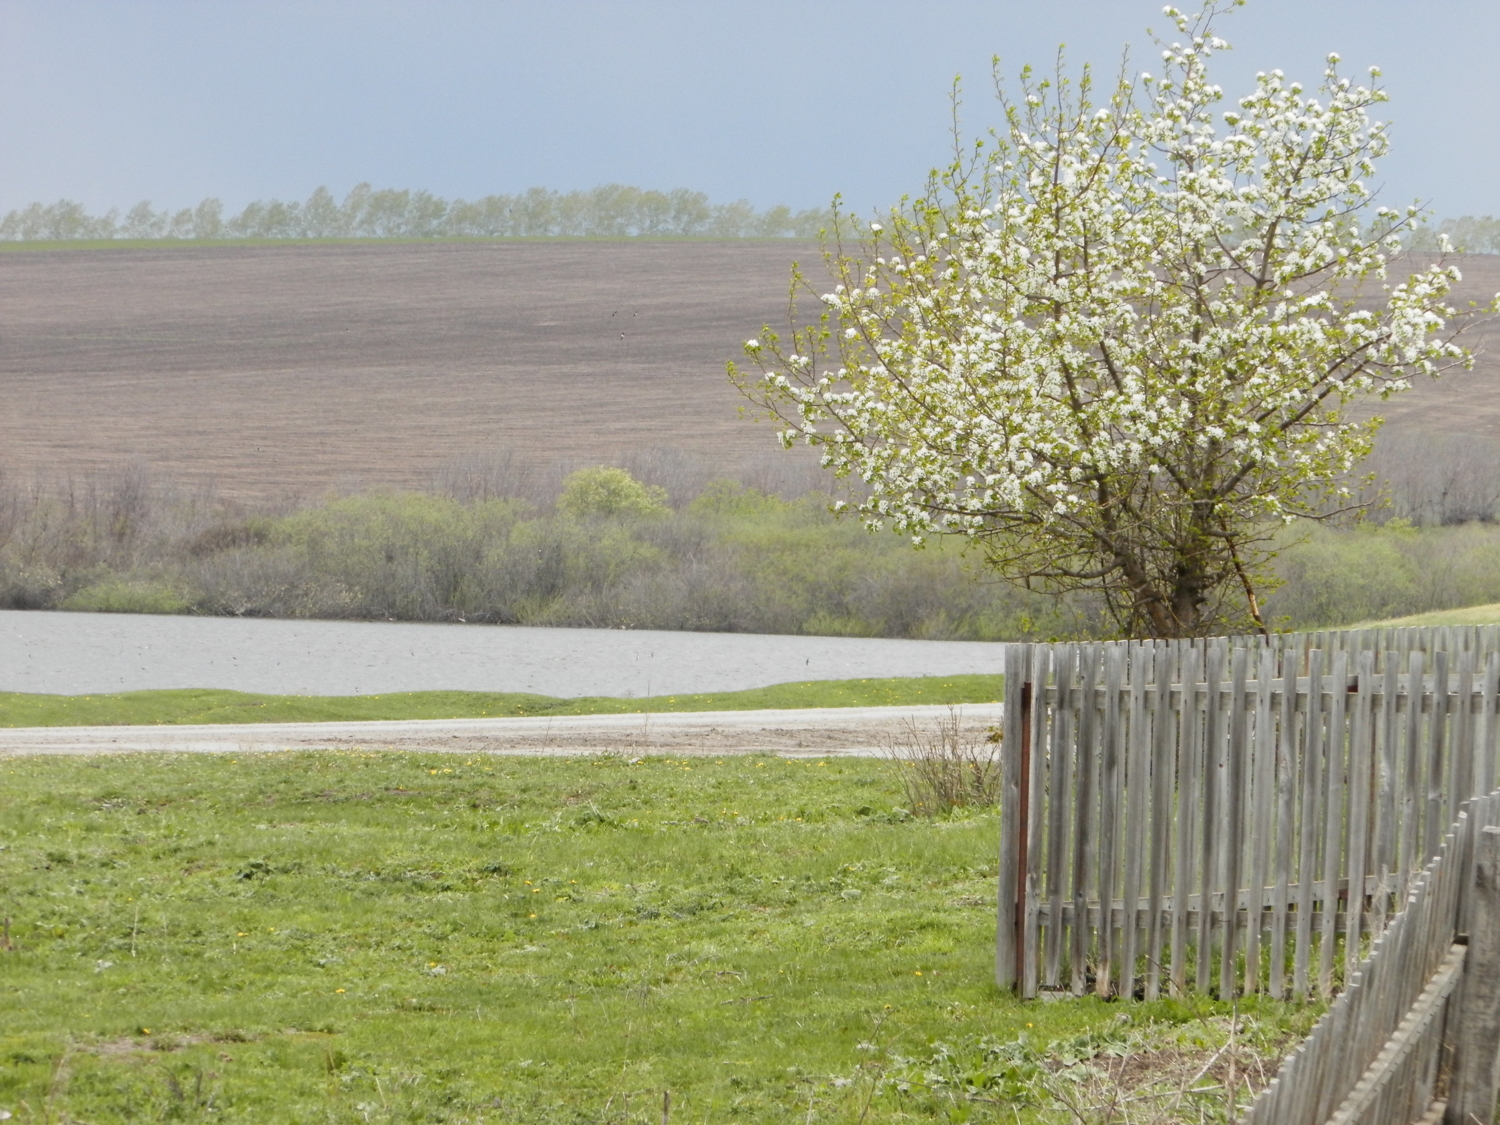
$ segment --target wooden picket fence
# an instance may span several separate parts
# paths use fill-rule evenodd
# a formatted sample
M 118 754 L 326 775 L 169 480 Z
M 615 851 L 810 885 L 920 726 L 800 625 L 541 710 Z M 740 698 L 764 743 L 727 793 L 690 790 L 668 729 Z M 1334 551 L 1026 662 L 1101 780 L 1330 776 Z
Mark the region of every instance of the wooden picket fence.
M 1244 1125 L 1408 1125 L 1415 1122 L 1490 1123 L 1495 1103 L 1500 1036 L 1500 827 L 1500 792 L 1468 802 L 1442 842 L 1437 855 L 1415 880 L 1403 909 L 1381 935 L 1333 1005 L 1248 1110 Z
M 1153 999 L 1165 991 L 1330 996 L 1401 907 L 1465 800 L 1496 786 L 1497 707 L 1500 703 L 1500 627 L 1361 631 L 1196 641 L 1010 645 L 1006 662 L 997 980 L 1028 998 L 1044 989 Z

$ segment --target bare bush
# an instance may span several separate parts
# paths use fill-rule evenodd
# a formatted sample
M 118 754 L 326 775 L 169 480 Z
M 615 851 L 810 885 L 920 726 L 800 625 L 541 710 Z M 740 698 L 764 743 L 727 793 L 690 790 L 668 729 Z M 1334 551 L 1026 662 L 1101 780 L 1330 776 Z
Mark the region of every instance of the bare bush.
M 857 498 L 865 494 L 866 488 L 862 481 L 851 479 L 835 482 L 813 451 L 802 446 L 790 451 L 773 451 L 743 458 L 737 464 L 735 472 L 722 474 L 760 491 L 790 499 L 832 490 L 836 484 L 839 494 Z
M 959 711 L 953 709 L 930 729 L 909 718 L 901 734 L 888 739 L 885 749 L 902 787 L 908 811 L 919 815 L 936 816 L 963 807 L 987 807 L 998 803 L 1000 786 L 999 752 L 1000 736 L 998 729 L 980 733 L 964 729 Z
M 789 500 L 829 491 L 836 483 L 811 451 L 798 449 L 792 457 L 784 451 L 759 452 L 728 459 L 701 451 L 667 447 L 655 447 L 620 458 L 618 465 L 646 484 L 666 489 L 672 507 L 680 509 L 702 494 L 714 482 L 735 481 L 761 492 Z
M 721 460 L 705 452 L 667 447 L 656 447 L 651 449 L 631 454 L 619 460 L 618 466 L 649 487 L 662 488 L 672 508 L 680 509 L 701 493 L 710 482 L 725 477 Z
M 1500 503 L 1500 441 L 1473 435 L 1443 434 L 1395 431 L 1380 436 L 1374 451 L 1361 468 L 1361 472 L 1375 476 L 1375 487 L 1389 503 L 1374 512 L 1376 520 L 1405 519 L 1420 526 L 1443 526 L 1495 520 Z
M 473 455 L 453 460 L 442 466 L 434 476 L 433 491 L 465 503 L 495 499 L 535 499 L 533 494 L 540 482 L 541 473 L 536 465 L 524 462 L 512 452 L 490 455 Z
M 185 569 L 190 584 L 198 593 L 196 608 L 199 613 L 223 616 L 271 617 L 313 616 L 308 613 L 306 573 L 301 561 L 290 552 L 235 548 L 192 560 Z

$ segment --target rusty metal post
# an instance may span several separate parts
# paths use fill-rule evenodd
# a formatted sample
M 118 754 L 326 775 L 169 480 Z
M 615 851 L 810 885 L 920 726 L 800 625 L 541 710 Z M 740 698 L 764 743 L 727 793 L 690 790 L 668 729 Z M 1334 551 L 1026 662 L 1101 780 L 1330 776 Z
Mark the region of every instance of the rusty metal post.
M 1030 804 L 1032 757 L 1032 707 L 1035 685 L 1028 680 L 1022 687 L 1021 698 L 1022 720 L 1020 724 L 1020 742 L 1019 746 L 1020 772 L 1019 814 L 1017 826 L 1018 850 L 1017 867 L 1018 871 L 1014 922 L 1016 953 L 1015 980 L 1018 989 L 1025 978 L 1026 959 L 1035 955 L 1035 951 L 1027 947 L 1026 928 L 1027 883 L 1030 859 L 1029 854 L 1030 823 L 1032 812 Z
M 996 982 L 1003 989 L 1018 987 L 1024 915 L 1020 907 L 1023 892 L 1026 834 L 1023 824 L 1024 777 L 1022 761 L 1023 746 L 1027 741 L 1028 684 L 1032 645 L 1006 644 L 1003 728 L 1001 751 L 1001 831 L 997 892 Z

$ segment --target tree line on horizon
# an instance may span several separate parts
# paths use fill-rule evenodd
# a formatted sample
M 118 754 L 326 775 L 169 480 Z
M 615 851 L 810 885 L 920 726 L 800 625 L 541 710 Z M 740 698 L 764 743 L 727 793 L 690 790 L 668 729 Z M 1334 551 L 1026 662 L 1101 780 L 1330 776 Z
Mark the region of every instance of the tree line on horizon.
M 1418 229 L 1408 237 L 1406 244 L 1409 249 L 1421 251 L 1435 251 L 1440 248 L 1439 237 L 1445 235 L 1454 248 L 1462 252 L 1475 253 L 1500 253 L 1500 219 L 1487 215 L 1444 219 L 1439 223 Z
M 339 202 L 326 187 L 319 187 L 305 202 L 272 200 L 252 202 L 237 214 L 226 217 L 221 199 L 208 198 L 191 208 L 155 210 L 149 200 L 140 202 L 122 216 L 116 208 L 97 216 L 77 202 L 36 203 L 8 212 L 0 221 L 0 241 L 281 239 L 320 238 L 581 237 L 815 238 L 835 221 L 828 209 L 793 210 L 783 204 L 761 211 L 745 200 L 715 205 L 705 193 L 682 189 L 659 191 L 614 184 L 565 193 L 538 187 L 516 195 L 496 194 L 473 200 L 447 200 L 426 191 L 378 189 L 362 182 Z
M 794 210 L 781 204 L 760 212 L 746 200 L 714 205 L 706 194 L 681 188 L 667 192 L 615 184 L 565 193 L 538 187 L 516 195 L 494 194 L 475 200 L 445 200 L 426 191 L 378 189 L 361 182 L 340 203 L 326 187 L 318 187 L 306 201 L 253 201 L 237 214 L 226 218 L 222 201 L 211 196 L 192 208 L 155 210 L 149 200 L 138 203 L 122 216 L 116 208 L 97 216 L 75 201 L 34 202 L 0 217 L 0 241 L 39 241 L 501 237 L 643 237 L 814 238 L 837 223 L 831 209 Z M 1442 234 L 1462 253 L 1500 253 L 1500 219 L 1487 215 L 1450 218 L 1414 231 L 1406 241 L 1411 250 L 1436 251 Z

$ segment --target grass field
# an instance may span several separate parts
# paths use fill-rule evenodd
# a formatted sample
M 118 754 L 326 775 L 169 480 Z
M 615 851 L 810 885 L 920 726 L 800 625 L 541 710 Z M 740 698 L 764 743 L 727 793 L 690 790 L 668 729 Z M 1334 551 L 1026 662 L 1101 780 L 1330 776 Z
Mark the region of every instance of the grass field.
M 1228 1005 L 1171 1001 L 1129 1008 L 1092 1000 L 1021 1004 L 992 985 L 996 817 L 982 810 L 926 821 L 896 809 L 899 789 L 881 761 L 521 759 L 329 752 L 303 755 L 8 760 L 0 770 L 0 911 L 8 920 L 0 958 L 0 1106 L 22 1122 L 660 1122 L 666 1090 L 672 1122 L 859 1122 L 1033 1119 L 1060 1083 L 1079 1099 L 1121 1054 L 1195 1071 L 1226 1039 Z M 1239 1042 L 1272 1057 L 1316 1012 L 1253 1001 L 1240 1006 Z M 1187 1116 L 1223 1114 L 1211 1075 Z
M 990 702 L 1002 697 L 1003 677 L 991 675 L 954 676 L 795 682 L 744 691 L 641 698 L 592 697 L 565 699 L 533 694 L 432 691 L 336 697 L 262 695 L 223 690 L 177 689 L 80 696 L 0 693 L 0 727 L 343 721 L 679 712 L 830 707 L 901 706 Z
M 1444 610 L 1359 624 L 1349 628 L 1396 627 L 1426 627 L 1500 624 L 1500 602 L 1449 610 Z

